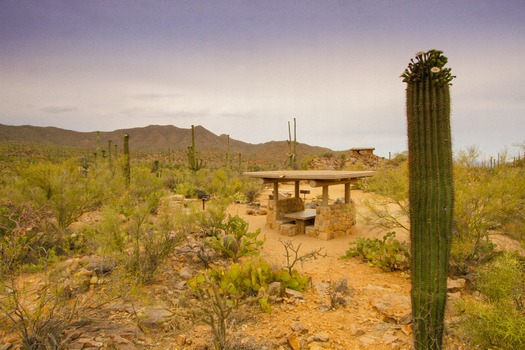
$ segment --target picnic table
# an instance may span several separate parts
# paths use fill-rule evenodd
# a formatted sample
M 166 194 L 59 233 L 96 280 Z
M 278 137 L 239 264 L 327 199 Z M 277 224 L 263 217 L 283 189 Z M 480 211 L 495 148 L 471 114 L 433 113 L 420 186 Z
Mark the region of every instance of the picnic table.
M 311 222 L 315 219 L 316 215 L 316 209 L 306 209 L 301 211 L 284 214 L 284 217 L 295 220 L 296 226 L 297 234 L 304 234 L 305 232 L 305 228 L 307 223 Z

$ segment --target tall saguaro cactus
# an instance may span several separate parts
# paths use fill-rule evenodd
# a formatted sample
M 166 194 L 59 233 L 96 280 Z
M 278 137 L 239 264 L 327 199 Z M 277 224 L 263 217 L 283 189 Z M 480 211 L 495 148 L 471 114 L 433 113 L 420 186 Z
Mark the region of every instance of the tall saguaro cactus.
M 292 141 L 290 122 L 288 122 L 288 124 L 289 138 L 287 142 L 289 147 L 288 164 L 289 168 L 295 169 L 296 167 L 297 154 L 296 151 L 297 142 L 296 135 L 296 118 L 294 118 L 294 137 Z
M 451 240 L 454 197 L 452 170 L 452 156 L 450 118 L 450 85 L 453 78 L 450 68 L 443 68 L 448 60 L 438 49 L 418 53 L 401 76 L 407 84 L 406 95 L 409 159 L 409 189 L 410 221 L 412 290 L 411 291 L 414 338 L 416 349 L 441 349 L 444 329 L 444 317 L 447 294 L 447 277 Z
M 124 138 L 124 142 L 123 151 L 125 159 L 124 162 L 124 174 L 126 182 L 126 183 L 129 187 L 130 181 L 130 163 L 129 142 L 129 135 L 125 133 Z
M 191 125 L 191 129 L 192 145 L 188 147 L 187 154 L 188 161 L 189 167 L 191 170 L 196 171 L 200 170 L 203 166 L 203 161 L 202 159 L 197 157 L 197 153 L 195 143 L 195 138 L 194 125 Z

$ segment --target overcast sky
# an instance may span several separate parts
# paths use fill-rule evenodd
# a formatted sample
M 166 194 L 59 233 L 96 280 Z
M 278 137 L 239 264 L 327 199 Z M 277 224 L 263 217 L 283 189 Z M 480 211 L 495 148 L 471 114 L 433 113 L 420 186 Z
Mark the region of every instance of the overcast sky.
M 452 130 L 455 150 L 477 145 L 487 158 L 507 147 L 513 153 L 518 150 L 513 144 L 525 142 L 525 0 L 459 0 L 455 1 L 369 0 L 310 1 L 262 0 L 231 1 L 211 0 L 136 1 L 128 0 L 53 1 L 49 0 L 0 0 L 0 124 L 50 126 L 80 131 L 105 131 L 158 124 L 189 128 L 192 124 L 201 125 L 217 134 L 229 134 L 232 138 L 252 143 L 288 139 L 288 122 L 296 118 L 298 142 L 340 150 L 356 147 L 376 147 L 376 153 L 383 156 L 406 150 L 405 85 L 399 77 L 417 51 L 442 49 L 455 76 L 452 88 Z

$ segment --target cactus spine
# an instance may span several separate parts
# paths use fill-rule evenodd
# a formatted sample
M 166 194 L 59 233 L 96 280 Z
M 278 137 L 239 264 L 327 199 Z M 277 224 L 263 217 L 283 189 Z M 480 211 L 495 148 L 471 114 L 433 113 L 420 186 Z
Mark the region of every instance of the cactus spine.
M 129 143 L 129 135 L 125 133 L 124 138 L 124 143 L 123 150 L 125 159 L 124 162 L 124 174 L 126 182 L 126 183 L 129 187 L 130 181 L 130 164 Z
M 445 306 L 447 295 L 447 282 L 448 264 L 452 234 L 452 225 L 454 197 L 452 169 L 452 155 L 450 121 L 450 83 L 453 78 L 449 68 L 442 68 L 448 61 L 441 51 L 432 50 L 418 53 L 401 76 L 407 84 L 406 95 L 409 159 L 409 191 L 411 238 L 412 313 L 414 328 L 414 340 L 416 349 L 442 349 Z
M 196 171 L 200 170 L 203 166 L 203 161 L 202 159 L 197 157 L 197 155 L 195 143 L 195 138 L 194 125 L 192 125 L 191 128 L 192 141 L 192 145 L 188 148 L 187 155 L 188 159 L 189 167 L 191 170 Z

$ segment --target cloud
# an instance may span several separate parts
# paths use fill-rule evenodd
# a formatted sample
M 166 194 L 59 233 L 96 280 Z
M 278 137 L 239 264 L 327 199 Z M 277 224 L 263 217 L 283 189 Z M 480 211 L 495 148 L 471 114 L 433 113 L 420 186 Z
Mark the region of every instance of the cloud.
M 140 94 L 135 94 L 131 96 L 134 100 L 135 99 L 143 101 L 151 101 L 167 99 L 180 98 L 185 96 L 183 94 L 171 93 L 142 93 Z
M 79 108 L 68 106 L 48 106 L 40 109 L 42 111 L 46 113 L 55 114 L 59 114 L 77 111 L 78 109 Z

